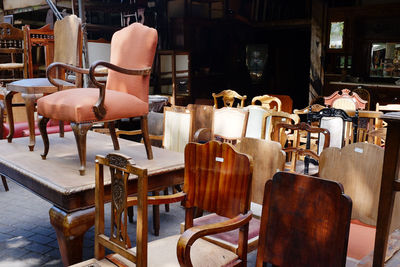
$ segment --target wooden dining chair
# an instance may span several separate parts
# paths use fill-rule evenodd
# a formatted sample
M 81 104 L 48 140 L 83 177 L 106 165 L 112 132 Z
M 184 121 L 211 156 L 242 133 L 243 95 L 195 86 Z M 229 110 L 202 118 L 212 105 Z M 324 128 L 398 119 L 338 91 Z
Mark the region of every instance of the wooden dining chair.
M 353 92 L 352 92 L 348 89 L 343 89 L 340 91 L 335 91 L 332 95 L 325 97 L 324 96 L 325 101 L 324 104 L 330 107 L 338 109 L 348 110 L 352 110 L 365 109 L 367 104 L 367 100 L 363 100 L 357 93 Z
M 183 192 L 168 196 L 152 197 L 147 197 L 147 172 L 119 155 L 111 154 L 104 160 L 98 156 L 96 164 L 96 181 L 102 186 L 104 164 L 111 165 L 112 181 L 111 197 L 121 196 L 118 201 L 111 199 L 111 208 L 117 211 L 112 217 L 111 227 L 113 236 L 109 238 L 104 235 L 104 216 L 98 216 L 104 214 L 104 198 L 96 197 L 96 219 L 95 258 L 81 263 L 75 266 L 87 266 L 91 264 L 98 266 L 108 266 L 113 262 L 122 265 L 132 265 L 133 261 L 137 260 L 136 266 L 244 266 L 247 259 L 247 245 L 248 225 L 252 215 L 249 206 L 250 190 L 252 175 L 252 161 L 249 156 L 239 153 L 229 144 L 212 141 L 206 144 L 189 143 L 185 149 L 185 184 Z M 181 235 L 176 235 L 160 239 L 147 243 L 147 205 L 176 202 L 184 199 L 185 215 L 185 232 Z M 236 229 L 239 229 L 239 253 L 237 254 L 205 240 L 202 237 Z M 136 243 L 141 247 L 131 248 L 126 229 L 126 213 L 129 205 L 138 205 L 137 237 L 142 239 Z M 194 225 L 194 211 L 196 207 L 218 214 L 224 220 L 218 223 L 199 226 Z M 127 197 L 126 181 L 130 172 L 135 172 L 139 177 L 138 186 L 140 194 L 136 197 Z M 109 255 L 104 260 L 104 250 L 105 246 L 118 253 Z M 96 189 L 100 197 L 103 189 Z M 111 164 L 111 158 L 115 163 Z
M 343 185 L 345 193 L 350 196 L 353 202 L 352 220 L 351 224 L 347 257 L 348 266 L 372 266 L 372 257 L 373 253 L 378 212 L 379 196 L 381 188 L 381 180 L 383 167 L 384 153 L 384 149 L 376 145 L 368 143 L 354 143 L 341 148 L 328 148 L 323 151 L 320 156 L 319 175 L 321 177 L 339 182 Z M 394 233 L 390 236 L 391 248 L 387 250 L 386 256 L 386 260 L 390 258 L 400 247 L 400 237 L 398 233 L 400 224 L 400 202 L 398 196 L 394 201 L 393 218 L 391 222 L 390 233 Z
M 268 109 L 274 109 L 278 111 L 282 111 L 281 110 L 282 103 L 280 99 L 276 97 L 268 95 L 264 95 L 262 96 L 257 96 L 252 99 L 251 103 L 252 105 L 256 105 L 259 101 L 260 102 L 262 107 L 264 107 Z
M 253 175 L 251 189 L 251 210 L 253 213 L 253 217 L 249 224 L 249 231 L 247 245 L 248 252 L 254 251 L 257 247 L 259 236 L 260 220 L 264 193 L 263 189 L 266 181 L 272 178 L 275 173 L 284 169 L 285 155 L 280 146 L 279 143 L 255 138 L 249 138 L 243 137 L 235 146 L 238 151 L 253 157 Z M 209 241 L 222 247 L 226 248 L 235 253 L 238 253 L 239 245 L 239 230 L 238 230 L 212 235 L 205 238 Z M 200 225 L 221 220 L 221 218 L 216 214 L 204 216 L 194 219 L 194 225 Z M 181 224 L 181 232 L 183 232 L 183 228 L 184 224 Z
M 304 175 L 283 172 L 279 172 L 265 184 L 259 243 L 256 262 L 257 267 L 266 266 L 267 262 L 275 266 L 322 266 L 337 267 L 346 265 L 346 255 L 352 204 L 351 199 L 343 193 L 343 186 L 336 182 Z
M 70 122 L 76 139 L 80 163 L 79 173 L 85 175 L 86 161 L 86 138 L 87 132 L 92 126 L 94 122 L 108 122 L 115 151 L 119 149 L 118 140 L 115 133 L 114 121 L 124 118 L 140 117 L 145 147 L 148 159 L 153 158 L 148 132 L 148 124 L 147 120 L 149 80 L 157 42 L 157 31 L 139 23 L 135 23 L 114 33 L 111 44 L 111 55 L 110 62 L 98 61 L 91 66 L 89 72 L 90 78 L 97 88 L 81 88 L 62 90 L 38 99 L 38 114 L 42 116 L 38 123 L 44 144 L 43 160 L 48 155 L 49 143 L 45 126 L 50 118 Z M 87 73 L 86 70 L 62 63 L 52 63 L 47 70 L 49 81 L 60 89 L 63 87 L 51 75 L 55 69 L 65 69 L 81 73 Z M 104 66 L 110 69 L 106 85 L 95 81 L 95 70 L 97 66 Z
M 227 89 L 229 90 L 224 90 L 219 93 L 212 93 L 212 94 L 214 101 L 214 107 L 216 108 L 220 108 L 220 106 L 218 104 L 218 99 L 222 98 L 224 108 L 225 107 L 234 107 L 235 100 L 236 98 L 239 102 L 237 105 L 237 107 L 243 108 L 244 106 L 244 101 L 246 100 L 247 96 L 245 95 L 243 96 L 232 90 L 231 90 Z
M 275 135 L 276 127 L 277 124 L 280 123 L 296 124 L 300 122 L 300 119 L 298 115 L 285 112 L 281 111 L 269 110 L 264 114 L 263 119 L 262 130 L 262 134 L 261 138 L 268 140 L 272 140 L 273 136 Z M 279 131 L 282 136 L 281 143 L 285 143 L 288 137 L 286 135 L 283 131 Z
M 0 63 L 0 69 L 3 73 L 7 72 L 7 74 L 3 74 L 5 77 L 0 79 L 0 82 L 5 83 L 11 82 L 22 78 L 26 78 L 27 74 L 27 70 L 26 59 L 24 56 L 24 35 L 23 31 L 19 29 L 14 27 L 10 24 L 6 23 L 0 23 L 0 40 L 1 46 L 0 51 L 0 55 L 5 58 L 6 62 Z
M 241 138 L 245 136 L 248 118 L 248 111 L 240 108 L 235 108 L 226 107 L 219 109 L 214 109 L 213 116 L 212 124 L 211 135 L 212 140 L 219 140 L 224 142 L 228 142 L 234 144 Z
M 311 126 L 305 122 L 301 122 L 295 125 L 283 123 L 278 123 L 276 126 L 275 136 L 274 134 L 273 140 L 281 143 L 283 149 L 286 153 L 290 153 L 289 161 L 287 165 L 287 169 L 291 172 L 295 172 L 300 173 L 309 174 L 309 157 L 315 160 L 314 164 L 318 164 L 320 151 L 318 151 L 318 143 L 311 147 L 310 138 L 311 140 L 311 134 L 324 135 L 323 145 L 322 148 L 324 149 L 328 147 L 330 142 L 330 134 L 328 130 L 323 128 L 315 127 Z M 294 141 L 292 144 L 288 144 L 282 143 L 282 137 L 279 133 L 281 128 L 285 131 L 288 130 L 292 131 L 292 134 L 295 135 Z M 299 166 L 299 156 L 306 156 L 303 161 L 304 163 L 304 167 L 302 170 Z M 307 136 L 305 142 L 301 140 L 300 135 L 301 132 L 306 132 Z M 314 174 L 319 171 L 313 171 Z
M 28 78 L 35 78 L 39 77 L 38 72 L 43 72 L 44 76 L 47 66 L 50 65 L 54 60 L 54 32 L 50 24 L 48 24 L 38 29 L 31 29 L 29 24 L 23 27 L 24 33 L 24 39 L 25 43 L 24 48 L 24 52 L 27 59 L 28 71 Z M 38 66 L 34 65 L 33 57 L 35 49 L 43 48 L 44 56 L 44 66 Z

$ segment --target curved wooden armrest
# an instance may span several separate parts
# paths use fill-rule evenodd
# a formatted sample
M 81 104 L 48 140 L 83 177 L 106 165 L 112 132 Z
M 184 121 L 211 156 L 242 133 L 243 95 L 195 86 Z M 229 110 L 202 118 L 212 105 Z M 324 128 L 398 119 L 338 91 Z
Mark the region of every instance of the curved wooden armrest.
M 105 84 L 100 83 L 96 80 L 95 75 L 96 75 L 95 70 L 97 66 L 103 66 L 110 69 L 124 74 L 131 75 L 150 75 L 151 71 L 151 67 L 140 69 L 126 69 L 115 65 L 105 61 L 99 60 L 90 65 L 89 72 L 89 77 L 93 84 L 100 89 L 99 97 L 97 102 L 93 107 L 94 112 L 97 119 L 100 120 L 105 116 L 106 112 L 104 107 L 105 93 Z
M 315 160 L 319 160 L 319 156 L 314 152 L 310 150 L 306 149 L 298 148 L 294 147 L 290 147 L 288 148 L 284 148 L 283 151 L 286 152 L 297 152 L 299 156 L 307 155 L 315 159 Z
M 52 76 L 53 71 L 51 71 L 55 68 L 67 69 L 68 70 L 83 74 L 89 74 L 89 69 L 82 68 L 67 64 L 59 62 L 53 62 L 47 67 L 46 72 L 46 77 L 48 78 L 49 82 L 55 86 L 59 89 L 63 87 L 63 85 L 58 83 L 54 79 Z
M 190 249 L 193 243 L 198 239 L 205 236 L 223 232 L 227 232 L 241 227 L 248 223 L 252 217 L 252 213 L 253 212 L 249 211 L 245 214 L 241 214 L 233 218 L 223 222 L 218 223 L 199 226 L 192 227 L 188 229 L 183 233 L 179 239 L 177 247 L 177 254 L 179 262 L 181 266 L 193 266 L 190 257 Z
M 193 142 L 199 142 L 204 141 L 202 142 L 207 142 L 211 140 L 211 129 L 209 128 L 199 128 L 195 133 L 193 139 L 194 139 Z
M 148 196 L 147 203 L 148 201 L 148 205 L 155 205 L 168 204 L 172 203 L 179 202 L 185 199 L 186 195 L 186 193 L 182 192 L 178 192 L 178 193 L 170 195 L 156 196 Z M 138 205 L 137 204 L 137 197 L 128 197 L 127 201 L 127 205 L 130 206 Z

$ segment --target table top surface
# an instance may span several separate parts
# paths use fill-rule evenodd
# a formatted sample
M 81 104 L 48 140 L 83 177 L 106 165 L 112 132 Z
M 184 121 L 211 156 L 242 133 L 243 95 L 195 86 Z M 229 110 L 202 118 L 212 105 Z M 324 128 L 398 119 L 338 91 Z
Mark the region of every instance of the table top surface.
M 52 93 L 57 91 L 57 87 L 50 83 L 47 78 L 30 78 L 28 79 L 23 79 L 7 84 L 7 90 L 10 91 L 25 93 L 31 94 L 46 93 Z M 64 89 L 68 89 L 76 87 L 75 84 L 64 81 L 59 79 L 55 79 L 58 83 L 62 84 Z
M 81 208 L 80 206 L 91 205 L 93 201 L 95 181 L 94 160 L 96 155 L 104 155 L 115 152 L 113 148 L 111 137 L 106 135 L 89 131 L 87 138 L 87 161 L 86 172 L 84 176 L 79 175 L 79 159 L 74 136 L 72 132 L 66 132 L 64 138 L 60 138 L 58 134 L 49 134 L 50 148 L 46 160 L 42 160 L 40 154 L 43 150 L 43 143 L 41 137 L 37 140 L 35 151 L 31 152 L 26 148 L 27 138 L 13 139 L 13 143 L 9 143 L 5 140 L 0 140 L 0 173 L 4 174 L 49 201 L 66 210 Z M 155 147 L 152 147 L 154 159 L 148 161 L 144 144 L 134 142 L 123 139 L 119 139 L 121 149 L 117 152 L 131 157 L 139 167 L 148 168 L 149 184 L 150 189 L 151 177 L 160 177 L 164 175 L 173 174 L 183 176 L 184 162 L 184 154 Z M 109 171 L 105 171 L 105 185 L 110 183 Z M 88 198 L 82 203 L 75 198 Z M 183 182 L 183 177 L 178 178 Z M 130 180 L 136 180 L 132 176 Z

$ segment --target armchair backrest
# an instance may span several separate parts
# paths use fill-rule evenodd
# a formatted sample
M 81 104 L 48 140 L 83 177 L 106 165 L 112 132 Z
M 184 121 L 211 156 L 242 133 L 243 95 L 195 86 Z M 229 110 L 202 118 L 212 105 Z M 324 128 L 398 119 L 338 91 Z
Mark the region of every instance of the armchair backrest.
M 185 147 L 187 143 L 191 142 L 192 132 L 192 126 L 193 116 L 192 111 L 184 107 L 178 106 L 173 106 L 171 107 L 164 107 L 164 123 L 163 146 L 164 148 L 170 150 L 180 152 L 184 152 Z
M 220 109 L 214 109 L 213 115 L 212 132 L 212 139 L 218 138 L 225 142 L 235 143 L 240 138 L 244 137 L 248 120 L 248 110 L 237 108 L 224 107 Z
M 147 68 L 152 66 L 156 48 L 158 35 L 156 30 L 143 25 L 139 23 L 134 23 L 114 33 L 111 42 L 111 48 L 110 63 L 126 69 L 138 69 Z M 148 102 L 149 80 L 151 75 L 128 75 L 114 71 L 110 69 L 108 75 L 106 86 L 106 89 L 114 90 L 127 93 L 134 95 L 143 101 Z
M 275 126 L 279 123 L 281 123 L 296 124 L 300 122 L 300 117 L 296 114 L 291 114 L 283 111 L 267 110 L 267 111 L 264 115 L 262 123 L 262 134 L 261 138 L 268 140 L 272 140 L 272 139 L 275 134 L 276 127 Z M 286 142 L 286 140 L 282 139 L 281 138 L 282 142 Z
M 76 66 L 82 66 L 82 36 L 81 19 L 75 15 L 71 15 L 66 17 L 61 20 L 56 21 L 54 25 L 54 62 L 60 62 Z
M 334 108 L 348 110 L 350 110 L 365 109 L 367 102 L 366 100 L 361 99 L 359 95 L 355 92 L 351 93 L 349 89 L 342 89 L 344 90 L 334 92 L 331 96 L 324 97 L 325 101 L 324 104 Z
M 106 157 L 96 156 L 95 199 L 95 255 L 96 259 L 102 259 L 105 255 L 105 247 L 119 254 L 138 266 L 147 267 L 147 234 L 148 236 L 147 222 L 148 218 L 147 213 L 147 194 L 148 182 L 147 169 L 143 169 L 135 165 L 132 159 L 120 154 L 108 154 Z M 129 237 L 127 233 L 127 203 L 128 191 L 127 182 L 130 174 L 136 175 L 138 180 L 138 184 L 137 207 L 136 242 L 136 254 L 127 249 L 131 246 Z M 109 167 L 111 175 L 111 219 L 110 236 L 105 236 L 104 213 L 104 206 L 106 199 L 104 195 L 104 167 Z
M 261 220 L 260 234 L 256 266 L 261 267 L 265 261 L 275 266 L 345 266 L 351 214 L 351 199 L 343 193 L 343 187 L 336 182 L 308 176 L 283 172 L 279 172 L 265 184 L 264 202 Z
M 252 180 L 253 166 L 251 156 L 237 152 L 232 145 L 215 141 L 211 141 L 205 144 L 189 143 L 185 149 L 185 163 L 184 192 L 188 195 L 185 202 L 186 212 L 185 227 L 188 228 L 193 225 L 193 211 L 191 208 L 197 207 L 210 212 L 214 212 L 221 216 L 225 217 L 232 218 L 240 214 L 244 214 L 249 210 L 250 198 L 250 188 Z
M 228 89 L 229 90 L 224 90 L 217 94 L 213 93 L 212 94 L 214 101 L 214 106 L 215 108 L 219 108 L 218 103 L 218 98 L 222 97 L 223 105 L 225 107 L 234 107 L 235 98 L 236 99 L 240 101 L 240 105 L 238 102 L 238 107 L 244 108 L 244 102 L 247 97 L 246 95 L 242 96 L 240 95 L 235 91 Z
M 245 107 L 245 109 L 249 111 L 248 119 L 245 136 L 247 137 L 254 138 L 261 138 L 262 134 L 263 118 L 268 109 L 262 106 L 254 105 L 250 105 Z

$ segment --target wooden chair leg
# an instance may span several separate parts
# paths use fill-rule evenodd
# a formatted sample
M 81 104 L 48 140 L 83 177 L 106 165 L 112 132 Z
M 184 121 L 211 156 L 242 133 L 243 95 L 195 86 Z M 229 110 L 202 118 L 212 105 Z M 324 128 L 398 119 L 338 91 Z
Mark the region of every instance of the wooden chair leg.
M 115 122 L 113 121 L 107 122 L 108 126 L 110 132 L 110 136 L 111 136 L 114 148 L 114 150 L 118 150 L 120 149 L 119 144 L 119 142 L 116 134 L 115 127 Z
M 145 116 L 141 116 L 141 125 L 143 140 L 145 145 L 147 156 L 147 157 L 149 160 L 153 159 L 153 155 L 151 146 L 151 142 L 149 137 L 148 126 L 148 120 L 147 115 L 143 115 Z
M 8 185 L 6 179 L 4 175 L 0 175 L 1 176 L 3 185 L 5 189 L 5 191 L 9 191 Z
M 60 137 L 64 137 L 64 122 L 63 121 L 59 121 L 59 135 Z
M 168 187 L 164 189 L 164 195 L 169 195 L 169 191 Z M 165 204 L 165 211 L 168 212 L 169 212 L 170 208 L 169 210 L 169 204 Z
M 154 234 L 155 236 L 159 236 L 160 222 L 160 214 L 159 205 L 153 205 L 153 224 Z M 159 194 L 159 192 L 158 191 L 154 191 L 152 192 L 153 196 L 158 196 Z
M 41 135 L 44 145 L 44 151 L 41 155 L 42 159 L 46 159 L 49 149 L 49 141 L 47 131 L 47 124 L 49 120 L 50 119 L 42 116 L 39 116 L 38 124 Z
M 86 160 L 86 141 L 87 131 L 92 127 L 92 123 L 72 123 L 71 121 L 71 127 L 74 133 L 76 141 L 79 156 L 80 160 L 80 166 L 79 170 L 81 176 L 85 174 Z

